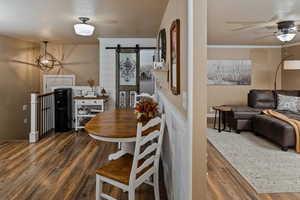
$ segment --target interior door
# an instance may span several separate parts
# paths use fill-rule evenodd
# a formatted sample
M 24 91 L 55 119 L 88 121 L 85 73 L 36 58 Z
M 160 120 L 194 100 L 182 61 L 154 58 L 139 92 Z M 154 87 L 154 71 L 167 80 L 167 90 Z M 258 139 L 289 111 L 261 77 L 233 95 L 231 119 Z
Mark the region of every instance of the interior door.
M 65 86 L 74 86 L 75 84 L 75 75 L 44 75 L 43 78 L 43 92 L 46 93 L 52 92 L 52 88 L 54 87 Z
M 139 77 L 140 61 L 139 48 L 131 49 L 125 49 L 117 48 L 116 53 L 116 61 L 117 65 L 116 76 L 116 107 L 119 108 L 133 108 L 134 106 L 135 97 L 136 93 L 139 93 L 139 84 L 140 82 Z
M 140 75 L 139 92 L 142 93 L 146 93 L 152 95 L 154 94 L 155 86 L 155 81 L 154 77 L 152 73 L 153 67 L 154 57 L 155 51 L 153 50 L 140 50 Z

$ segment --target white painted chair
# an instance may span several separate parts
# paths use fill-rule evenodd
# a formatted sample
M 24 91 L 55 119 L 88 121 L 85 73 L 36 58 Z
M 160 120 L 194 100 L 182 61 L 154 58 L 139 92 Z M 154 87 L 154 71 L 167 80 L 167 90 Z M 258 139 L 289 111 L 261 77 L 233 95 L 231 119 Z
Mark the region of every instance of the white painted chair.
M 137 128 L 137 136 L 134 155 L 127 154 L 116 160 L 111 161 L 110 163 L 96 171 L 96 200 L 100 200 L 102 198 L 110 200 L 116 200 L 116 199 L 102 192 L 103 182 L 108 183 L 121 189 L 125 192 L 128 192 L 129 200 L 135 200 L 135 191 L 137 187 L 144 183 L 154 186 L 155 200 L 160 200 L 159 189 L 159 164 L 161 148 L 163 137 L 164 130 L 165 126 L 165 115 L 163 114 L 161 118 L 157 117 L 151 120 L 145 125 L 143 127 L 142 123 L 138 123 Z M 151 176 L 153 176 L 153 183 L 149 182 Z M 144 133 L 151 131 L 145 136 L 143 136 Z
M 147 98 L 151 99 L 155 101 L 156 99 L 154 95 L 151 95 L 147 93 L 142 93 L 140 94 L 136 94 L 135 96 L 135 100 L 134 107 L 136 107 L 137 103 L 142 99 Z

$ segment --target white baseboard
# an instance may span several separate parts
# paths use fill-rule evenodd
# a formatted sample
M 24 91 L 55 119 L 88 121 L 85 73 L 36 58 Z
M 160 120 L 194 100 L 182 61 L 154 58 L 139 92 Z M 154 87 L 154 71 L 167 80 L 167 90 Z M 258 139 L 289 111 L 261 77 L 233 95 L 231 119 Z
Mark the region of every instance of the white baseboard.
M 39 137 L 37 130 L 36 132 L 30 132 L 29 137 L 29 141 L 30 143 L 34 143 L 38 141 Z

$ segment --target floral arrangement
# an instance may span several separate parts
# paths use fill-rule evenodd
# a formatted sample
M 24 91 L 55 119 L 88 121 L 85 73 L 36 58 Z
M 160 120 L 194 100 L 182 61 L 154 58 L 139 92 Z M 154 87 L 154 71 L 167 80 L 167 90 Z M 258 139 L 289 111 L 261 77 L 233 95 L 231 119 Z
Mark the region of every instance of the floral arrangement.
M 93 89 L 93 88 L 95 85 L 95 80 L 91 79 L 90 79 L 87 81 L 89 86 Z
M 137 103 L 135 110 L 135 114 L 137 115 L 137 119 L 141 121 L 145 121 L 153 118 L 157 116 L 158 112 L 158 104 L 151 99 L 144 99 Z

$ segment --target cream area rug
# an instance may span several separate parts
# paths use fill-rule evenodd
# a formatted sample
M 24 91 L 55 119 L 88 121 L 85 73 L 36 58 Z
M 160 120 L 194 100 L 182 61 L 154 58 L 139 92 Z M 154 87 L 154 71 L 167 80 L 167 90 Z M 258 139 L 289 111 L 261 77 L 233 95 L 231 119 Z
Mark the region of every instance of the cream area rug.
M 218 133 L 217 130 L 212 129 L 208 129 L 207 133 L 208 139 L 211 143 L 249 183 L 258 193 L 270 193 L 293 192 L 300 192 L 300 154 L 297 154 L 292 148 L 287 152 L 281 151 L 280 147 L 277 146 L 263 138 L 256 136 L 250 132 L 243 132 L 240 134 L 225 132 Z

